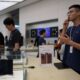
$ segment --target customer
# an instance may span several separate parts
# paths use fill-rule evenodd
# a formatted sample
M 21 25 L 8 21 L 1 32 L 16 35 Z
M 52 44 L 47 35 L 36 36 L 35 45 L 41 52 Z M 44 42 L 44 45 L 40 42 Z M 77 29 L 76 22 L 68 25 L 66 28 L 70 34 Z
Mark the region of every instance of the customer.
M 38 35 L 35 39 L 34 46 L 37 46 L 38 48 L 39 44 L 39 37 Z
M 45 29 L 43 29 L 39 32 L 40 36 L 38 38 L 38 42 L 37 40 L 38 46 L 41 45 L 45 45 L 46 44 L 46 40 L 44 38 L 46 33 Z M 36 56 L 39 57 L 39 54 Z
M 35 40 L 34 46 L 38 46 L 41 45 L 46 44 L 46 40 L 44 38 L 46 33 L 45 29 L 42 29 L 39 33 L 40 36 L 37 36 Z
M 69 8 L 68 17 L 68 19 L 64 21 L 63 28 L 62 36 L 60 38 L 61 43 L 62 43 L 66 44 L 64 53 L 63 62 L 66 66 L 67 65 L 75 70 L 79 73 L 80 73 L 80 5 L 76 4 L 73 4 L 75 5 L 71 5 Z M 72 26 L 68 28 L 68 26 L 70 21 L 73 22 L 73 26 Z M 67 34 L 66 36 L 64 35 Z
M 2 33 L 0 31 L 0 59 L 2 54 L 3 56 L 4 52 L 4 37 Z
M 44 38 L 46 33 L 45 29 L 42 29 L 39 34 L 40 34 L 39 39 L 39 45 L 43 45 L 46 44 L 46 40 Z
M 62 28 L 61 30 L 60 28 L 59 33 L 58 39 L 54 46 L 54 50 L 58 51 L 57 52 L 57 57 L 59 60 L 63 60 L 63 59 L 64 52 L 65 44 L 60 44 L 60 37 L 62 33 Z
M 9 59 L 20 58 L 21 54 L 20 48 L 21 34 L 19 31 L 19 30 L 16 29 L 15 26 L 14 20 L 10 17 L 7 18 L 3 21 L 5 22 L 3 22 L 7 29 L 10 31 L 10 35 L 8 43 L 8 48 L 10 49 L 9 53 L 10 52 L 8 56 Z

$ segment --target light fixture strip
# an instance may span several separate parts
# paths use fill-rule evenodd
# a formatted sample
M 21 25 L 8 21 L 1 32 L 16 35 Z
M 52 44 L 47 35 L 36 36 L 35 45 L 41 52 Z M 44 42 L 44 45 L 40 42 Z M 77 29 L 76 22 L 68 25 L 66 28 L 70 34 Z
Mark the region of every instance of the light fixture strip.
M 25 0 L 0 0 L 0 2 L 20 2 Z

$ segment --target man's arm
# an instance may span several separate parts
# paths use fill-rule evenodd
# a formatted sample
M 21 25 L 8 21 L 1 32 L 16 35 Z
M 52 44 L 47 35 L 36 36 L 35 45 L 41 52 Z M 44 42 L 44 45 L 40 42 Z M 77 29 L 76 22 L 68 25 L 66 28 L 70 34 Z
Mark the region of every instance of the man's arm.
M 69 21 L 70 20 L 66 19 L 63 24 L 63 30 L 61 36 L 64 36 L 65 35 L 69 24 Z
M 77 49 L 80 50 L 80 44 L 79 43 L 77 43 L 71 40 L 66 34 L 66 32 L 69 24 L 69 20 L 68 19 L 64 21 L 64 23 L 63 23 L 63 30 L 61 36 L 60 36 L 60 43 L 63 43 L 72 46 Z M 66 35 L 66 36 L 65 36 Z
M 20 47 L 19 43 L 15 43 L 15 45 L 13 51 L 18 51 L 16 50 L 20 49 Z
M 77 49 L 80 50 L 80 43 L 75 42 L 71 40 L 67 35 L 67 37 L 61 36 L 60 38 L 61 42 L 63 42 L 65 44 L 72 46 Z

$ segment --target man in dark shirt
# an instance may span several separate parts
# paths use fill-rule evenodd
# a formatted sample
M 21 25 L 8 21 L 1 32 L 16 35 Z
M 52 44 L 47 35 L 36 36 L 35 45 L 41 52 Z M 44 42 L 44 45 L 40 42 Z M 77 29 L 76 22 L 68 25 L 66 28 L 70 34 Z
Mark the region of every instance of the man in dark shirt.
M 64 54 L 63 60 L 63 64 L 67 65 L 79 73 L 80 73 L 80 5 L 72 5 L 69 7 L 68 18 L 68 19 L 64 21 L 63 28 L 62 36 L 60 38 L 61 43 L 62 43 L 66 44 Z M 68 28 L 69 22 L 69 21 L 73 22 L 73 26 Z
M 13 61 L 11 60 L 0 59 L 0 75 L 13 74 Z M 0 31 L 0 58 L 1 58 L 3 54 L 4 56 L 4 37 L 2 33 Z
M 46 40 L 44 39 L 46 31 L 44 30 L 46 29 L 42 29 L 39 33 L 41 35 L 36 37 L 34 45 L 37 46 L 41 45 L 46 44 Z
M 8 43 L 8 47 L 10 51 L 8 52 L 10 52 L 8 56 L 9 59 L 20 58 L 21 54 L 20 56 L 21 52 L 20 49 L 20 45 L 21 33 L 20 34 L 19 30 L 16 29 L 15 26 L 14 20 L 10 17 L 7 18 L 3 21 L 5 22 L 3 22 L 6 27 L 10 32 L 10 35 Z
M 39 32 L 40 36 L 38 38 L 38 46 L 41 45 L 45 45 L 46 44 L 46 40 L 44 39 L 46 31 L 44 30 L 46 29 L 43 29 Z M 37 56 L 38 58 L 39 56 L 39 52 Z
M 42 29 L 40 32 L 39 43 L 39 45 L 43 45 L 46 44 L 46 40 L 44 39 L 46 31 L 44 30 L 46 29 Z
M 1 56 L 4 52 L 4 37 L 2 33 L 0 31 L 0 58 Z

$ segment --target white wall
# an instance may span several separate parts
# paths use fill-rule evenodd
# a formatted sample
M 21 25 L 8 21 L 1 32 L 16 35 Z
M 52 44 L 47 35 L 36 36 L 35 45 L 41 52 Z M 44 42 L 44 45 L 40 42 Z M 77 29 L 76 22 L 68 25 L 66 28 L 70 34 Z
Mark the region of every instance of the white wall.
M 38 2 L 24 7 L 20 8 L 20 15 L 19 13 L 20 19 L 20 29 L 21 33 L 25 36 L 25 25 L 28 23 L 39 21 L 48 20 L 56 18 L 60 18 L 59 19 L 58 25 L 60 29 L 62 26 L 62 24 L 64 20 L 65 19 L 67 14 L 66 15 L 69 6 L 73 4 L 78 3 L 79 5 L 80 1 L 80 0 L 42 0 Z M 7 32 L 3 24 L 3 22 L 4 18 L 8 16 L 8 14 L 3 14 L 5 15 L 1 15 L 0 18 L 0 31 L 2 31 L 5 36 Z
M 21 25 L 20 29 L 23 35 L 25 35 L 25 26 L 27 23 L 39 21 L 46 20 L 54 19 L 55 18 L 59 18 L 58 26 L 61 28 L 62 26 L 62 24 L 67 15 L 68 7 L 73 4 L 78 3 L 80 3 L 80 0 L 42 0 L 42 1 L 38 3 L 38 2 L 34 4 L 27 6 L 24 7 L 20 9 L 20 27 Z
M 45 23 L 41 23 L 29 25 L 26 25 L 26 30 L 30 31 L 29 32 L 29 38 L 24 41 L 28 41 L 26 42 L 29 43 L 31 39 L 34 40 L 35 40 L 35 38 L 31 38 L 31 29 L 35 29 L 44 28 L 57 27 L 58 23 L 58 21 L 52 21 Z M 54 40 L 57 40 L 57 37 L 47 37 L 49 38 L 45 38 L 47 44 L 48 43 L 54 44 Z

